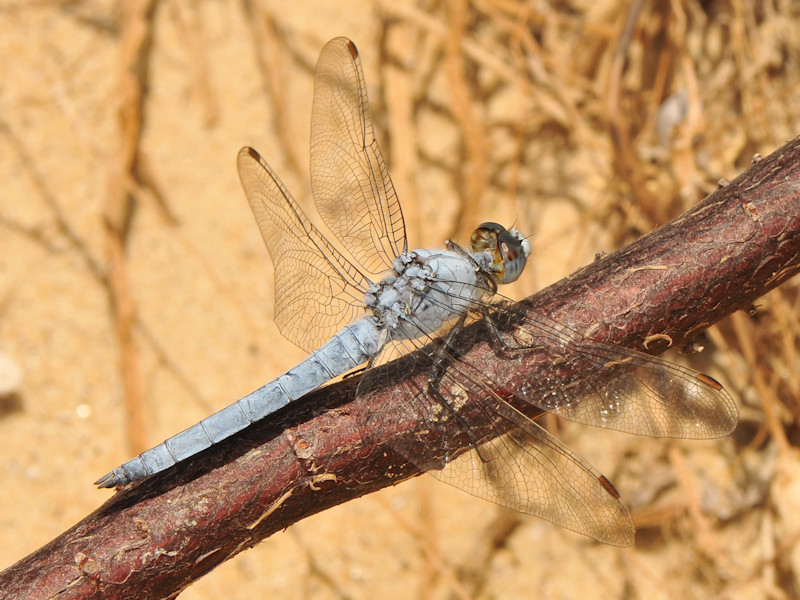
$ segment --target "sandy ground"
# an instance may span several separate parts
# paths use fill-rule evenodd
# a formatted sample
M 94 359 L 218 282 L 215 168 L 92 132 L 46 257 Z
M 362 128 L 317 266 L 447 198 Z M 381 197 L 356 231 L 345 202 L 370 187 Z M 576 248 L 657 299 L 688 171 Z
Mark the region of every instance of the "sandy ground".
M 668 220 L 746 167 L 755 151 L 766 155 L 799 132 L 800 18 L 791 2 L 774 2 L 755 15 L 745 2 L 645 5 L 623 50 L 626 57 L 617 109 L 608 108 L 614 56 L 630 9 L 627 2 L 573 3 L 569 10 L 497 0 L 446 3 L 443 7 L 397 2 L 254 2 L 169 0 L 161 3 L 153 19 L 140 152 L 144 177 L 126 180 L 133 202 L 124 259 L 135 316 L 133 339 L 143 427 L 125 410 L 122 357 L 105 278 L 110 262 L 103 222 L 122 144 L 119 122 L 121 62 L 126 40 L 117 7 L 111 2 L 1 2 L 0 16 L 0 354 L 24 373 L 14 395 L 0 403 L 0 569 L 10 565 L 78 521 L 109 497 L 91 482 L 145 446 L 153 445 L 266 382 L 304 356 L 272 324 L 271 268 L 236 175 L 235 154 L 245 144 L 257 147 L 309 210 L 308 145 L 313 63 L 325 41 L 340 34 L 354 39 L 361 52 L 378 132 L 405 210 L 411 244 L 436 247 L 447 237 L 464 240 L 477 221 L 496 220 L 532 232 L 536 261 L 510 295 L 521 297 Z M 707 350 L 688 363 L 719 378 L 739 401 L 744 422 L 736 436 L 711 442 L 661 441 L 566 425 L 559 435 L 614 481 L 641 527 L 635 548 L 605 547 L 534 518 L 518 516 L 424 477 L 309 518 L 225 564 L 184 592 L 183 599 L 228 598 L 792 598 L 799 594 L 800 462 L 797 458 L 798 340 L 796 284 L 790 283 L 763 300 L 756 320 L 737 314 L 703 340 Z M 640 168 L 641 187 L 617 174 L 606 123 L 623 113 Z M 657 108 L 674 93 L 686 93 L 689 111 L 675 126 L 656 119 Z M 762 404 L 770 402 L 787 436 L 777 442 L 764 423 Z

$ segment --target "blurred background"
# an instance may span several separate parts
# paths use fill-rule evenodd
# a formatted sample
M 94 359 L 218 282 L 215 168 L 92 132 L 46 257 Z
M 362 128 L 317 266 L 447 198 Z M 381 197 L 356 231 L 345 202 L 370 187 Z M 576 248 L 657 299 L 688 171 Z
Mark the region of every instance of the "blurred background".
M 465 242 L 476 224 L 491 219 L 533 234 L 534 260 L 510 295 L 521 298 L 674 218 L 749 165 L 755 153 L 767 155 L 800 132 L 800 5 L 790 0 L 531 2 L 505 0 L 284 2 L 262 0 L 64 1 L 0 1 L 0 569 L 9 566 L 81 519 L 109 496 L 91 483 L 116 465 L 260 386 L 300 360 L 304 353 L 282 338 L 272 320 L 271 266 L 236 175 L 235 155 L 243 144 L 256 147 L 313 216 L 308 173 L 308 146 L 314 61 L 326 40 L 343 34 L 354 40 L 361 53 L 378 137 L 402 202 L 411 247 L 441 246 L 447 237 Z M 627 550 L 603 546 L 539 520 L 503 510 L 424 476 L 309 518 L 228 562 L 181 594 L 185 599 L 228 598 L 792 598 L 800 596 L 800 373 L 797 281 L 792 281 L 761 299 L 752 315 L 735 314 L 698 340 L 702 354 L 667 356 L 722 380 L 740 406 L 741 424 L 734 436 L 710 442 L 648 439 L 557 422 L 555 433 L 614 482 L 638 523 L 637 545 Z

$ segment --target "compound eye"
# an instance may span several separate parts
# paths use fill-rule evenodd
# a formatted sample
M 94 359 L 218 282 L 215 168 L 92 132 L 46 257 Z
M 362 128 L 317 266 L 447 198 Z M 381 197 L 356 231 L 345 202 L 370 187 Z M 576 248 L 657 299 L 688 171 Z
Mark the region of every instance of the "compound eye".
M 506 230 L 499 224 L 490 222 L 486 222 L 478 226 L 471 235 L 471 247 L 473 252 L 488 252 L 493 255 L 496 255 L 498 248 L 498 236 Z
M 503 266 L 501 277 L 502 283 L 510 283 L 517 280 L 523 271 L 526 263 L 527 257 L 523 247 L 522 242 L 505 230 L 498 237 L 499 252 L 502 258 Z

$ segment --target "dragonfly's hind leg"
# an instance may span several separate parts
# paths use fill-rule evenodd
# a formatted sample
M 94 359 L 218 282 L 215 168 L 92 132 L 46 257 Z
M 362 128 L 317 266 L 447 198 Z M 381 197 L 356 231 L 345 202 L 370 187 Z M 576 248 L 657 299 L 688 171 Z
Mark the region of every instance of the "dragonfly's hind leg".
M 513 345 L 508 342 L 506 338 L 509 337 L 516 339 L 514 332 L 504 334 L 500 329 L 494 319 L 490 310 L 486 310 L 484 316 L 483 321 L 489 332 L 497 342 L 503 351 L 510 354 L 517 353 L 536 351 L 552 350 L 552 348 L 540 343 L 525 343 L 521 341 L 517 344 Z M 532 337 L 531 342 L 535 341 Z
M 445 338 L 441 342 L 432 358 L 431 369 L 427 381 L 427 393 L 445 409 L 451 417 L 456 419 L 468 436 L 472 447 L 483 462 L 487 462 L 480 450 L 480 446 L 469 425 L 458 411 L 439 389 L 449 363 L 457 359 L 454 355 L 455 349 L 452 345 L 452 341 L 465 324 L 466 316 L 462 316 L 450 330 Z

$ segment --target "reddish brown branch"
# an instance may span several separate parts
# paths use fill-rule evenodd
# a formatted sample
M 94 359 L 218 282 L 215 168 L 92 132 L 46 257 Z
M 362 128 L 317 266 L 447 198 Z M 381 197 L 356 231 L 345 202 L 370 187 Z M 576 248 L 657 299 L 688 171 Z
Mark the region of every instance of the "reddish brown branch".
M 413 476 L 417 471 L 393 451 L 400 436 L 414 442 L 424 425 L 401 420 L 402 411 L 392 410 L 391 388 L 354 400 L 355 377 L 313 393 L 267 423 L 260 424 L 188 462 L 120 492 L 70 530 L 0 574 L 0 597 L 17 599 L 60 598 L 159 598 L 173 596 L 200 576 L 242 550 L 309 515 Z M 663 349 L 665 336 L 679 345 L 703 328 L 737 310 L 749 308 L 756 299 L 800 270 L 800 139 L 794 140 L 674 221 L 625 248 L 603 258 L 529 299 L 530 306 L 596 338 L 641 349 L 648 336 L 658 335 L 649 350 Z M 485 354 L 481 364 L 490 372 L 508 365 Z M 435 449 L 420 443 L 418 461 L 435 460 Z

